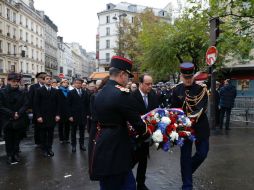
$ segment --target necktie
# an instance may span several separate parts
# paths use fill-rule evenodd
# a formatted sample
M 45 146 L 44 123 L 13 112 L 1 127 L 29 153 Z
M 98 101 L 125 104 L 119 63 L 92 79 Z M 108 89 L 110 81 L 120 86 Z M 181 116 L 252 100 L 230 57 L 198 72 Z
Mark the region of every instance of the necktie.
M 146 109 L 148 106 L 148 100 L 147 95 L 144 95 L 143 98 L 145 105 Z
M 78 89 L 79 96 L 81 97 L 82 93 L 81 94 L 81 89 Z

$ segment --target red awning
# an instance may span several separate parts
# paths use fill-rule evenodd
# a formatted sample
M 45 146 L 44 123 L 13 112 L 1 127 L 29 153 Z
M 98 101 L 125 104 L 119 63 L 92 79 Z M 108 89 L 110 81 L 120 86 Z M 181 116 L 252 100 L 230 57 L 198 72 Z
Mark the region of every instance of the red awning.
M 195 80 L 198 81 L 203 81 L 208 79 L 208 73 L 204 72 L 198 72 L 195 76 Z

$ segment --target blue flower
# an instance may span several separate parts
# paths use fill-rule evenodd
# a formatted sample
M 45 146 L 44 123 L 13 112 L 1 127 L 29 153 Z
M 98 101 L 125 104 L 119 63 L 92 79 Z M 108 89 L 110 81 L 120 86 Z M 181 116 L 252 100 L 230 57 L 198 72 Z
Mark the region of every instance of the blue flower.
M 159 117 L 162 117 L 166 115 L 165 110 L 161 109 L 157 111 L 159 112 L 157 113 L 161 116 Z
M 170 149 L 170 145 L 169 141 L 165 143 L 164 143 L 162 148 L 164 148 L 162 149 L 166 152 Z
M 178 144 L 181 148 L 184 144 L 184 138 L 179 138 L 177 142 L 177 146 Z
M 197 141 L 196 140 L 196 137 L 193 135 L 191 135 L 188 137 L 190 141 L 191 140 L 193 142 Z
M 162 134 L 164 134 L 166 129 L 167 125 L 166 123 L 159 122 L 158 124 L 158 128 L 161 130 Z

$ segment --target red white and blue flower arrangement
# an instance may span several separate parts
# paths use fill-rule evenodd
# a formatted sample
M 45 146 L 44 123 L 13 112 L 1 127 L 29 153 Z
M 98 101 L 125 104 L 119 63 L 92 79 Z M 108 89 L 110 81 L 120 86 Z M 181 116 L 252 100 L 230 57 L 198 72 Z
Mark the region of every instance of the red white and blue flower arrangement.
M 152 134 L 152 139 L 155 145 L 158 149 L 162 148 L 165 151 L 169 151 L 172 146 L 177 145 L 181 146 L 183 145 L 185 140 L 188 139 L 194 142 L 196 139 L 195 137 L 193 128 L 191 127 L 194 120 L 193 121 L 184 114 L 183 110 L 175 108 L 169 109 L 164 109 L 158 108 L 142 116 L 142 119 L 146 122 L 148 129 Z

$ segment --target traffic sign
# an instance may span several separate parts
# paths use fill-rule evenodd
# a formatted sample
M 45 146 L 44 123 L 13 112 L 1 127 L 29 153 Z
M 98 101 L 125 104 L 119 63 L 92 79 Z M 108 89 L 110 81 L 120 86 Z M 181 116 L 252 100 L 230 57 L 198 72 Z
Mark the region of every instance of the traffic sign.
M 62 79 L 66 76 L 62 73 L 61 73 L 57 76 Z
M 216 47 L 214 46 L 210 46 L 212 47 L 209 47 L 206 53 L 206 62 L 209 66 L 213 65 L 216 61 L 218 53 L 218 51 Z

